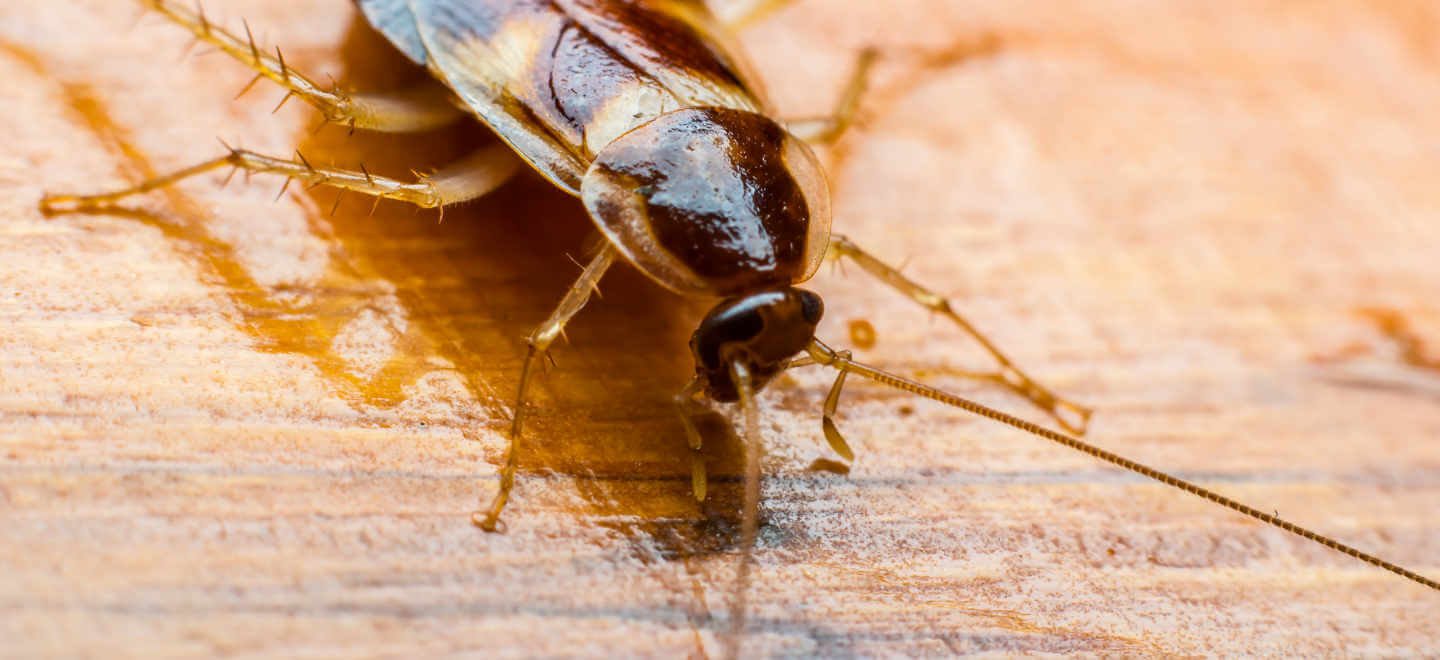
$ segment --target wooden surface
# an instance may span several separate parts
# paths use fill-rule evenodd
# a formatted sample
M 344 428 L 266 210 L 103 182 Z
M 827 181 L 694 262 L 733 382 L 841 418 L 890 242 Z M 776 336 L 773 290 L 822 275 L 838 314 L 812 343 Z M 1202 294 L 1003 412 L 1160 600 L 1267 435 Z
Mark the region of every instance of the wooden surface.
M 0 14 L 0 651 L 0 656 L 329 655 L 714 655 L 735 564 L 736 484 L 721 481 L 704 507 L 690 501 L 682 433 L 665 402 L 691 369 L 684 343 L 704 305 L 679 300 L 623 268 L 573 327 L 536 393 L 537 422 L 504 535 L 481 534 L 466 516 L 491 493 L 524 338 L 572 278 L 586 221 L 573 202 L 531 177 L 443 217 L 348 197 L 327 217 L 334 193 L 293 189 L 274 202 L 280 180 L 204 177 L 105 214 L 40 217 L 41 190 L 95 191 L 217 155 L 216 138 L 280 156 L 300 145 L 311 159 L 397 174 L 438 165 L 488 137 L 462 130 L 416 138 L 307 131 L 315 117 L 297 101 L 269 115 L 281 92 L 266 84 L 232 101 L 251 74 L 219 54 L 180 59 L 187 34 L 116 0 L 11 3 Z M 1092 441 L 1211 486 L 1435 577 L 1440 565 L 1440 14 L 1430 2 L 1013 3 L 952 0 L 812 0 L 783 11 L 743 36 L 781 109 L 796 116 L 820 112 L 839 89 L 854 52 L 872 43 L 885 53 L 861 126 L 831 153 L 837 229 L 942 291 L 1042 380 L 1098 410 Z M 860 457 L 847 476 L 811 466 L 828 457 L 818 423 L 826 377 L 804 372 L 766 391 L 764 517 L 747 649 L 769 655 L 930 655 L 1012 653 L 1433 656 L 1440 653 L 1440 594 L 1026 435 L 864 384 L 846 392 L 840 423 Z M 845 345 L 849 320 L 870 319 L 879 342 L 859 356 L 1039 420 L 1022 401 L 963 382 L 946 369 L 985 364 L 961 335 L 851 270 L 814 279 L 829 308 L 821 337 Z M 413 75 L 358 25 L 347 1 L 212 0 L 209 15 L 236 28 L 242 15 L 297 68 L 373 90 Z M 735 474 L 734 444 L 719 421 L 709 425 L 712 474 Z

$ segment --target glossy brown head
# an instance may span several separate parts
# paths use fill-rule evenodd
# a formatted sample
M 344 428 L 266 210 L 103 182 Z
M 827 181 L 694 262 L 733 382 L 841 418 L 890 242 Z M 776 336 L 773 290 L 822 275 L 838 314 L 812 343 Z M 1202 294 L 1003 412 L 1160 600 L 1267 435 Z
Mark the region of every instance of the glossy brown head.
M 666 113 L 620 136 L 600 151 L 582 181 L 582 199 L 596 225 L 628 259 L 654 280 L 678 292 L 695 295 L 728 296 L 790 285 L 809 278 L 823 257 L 829 238 L 830 213 L 828 189 L 821 168 L 809 147 L 766 116 L 741 110 L 711 107 L 684 109 Z
M 729 365 L 738 361 L 746 367 L 757 391 L 785 369 L 791 358 L 806 348 L 814 337 L 815 329 L 823 314 L 823 304 L 818 294 L 802 289 L 785 287 L 724 299 L 706 315 L 692 336 L 690 344 L 696 365 L 696 374 L 711 399 L 721 402 L 734 402 L 739 398 Z

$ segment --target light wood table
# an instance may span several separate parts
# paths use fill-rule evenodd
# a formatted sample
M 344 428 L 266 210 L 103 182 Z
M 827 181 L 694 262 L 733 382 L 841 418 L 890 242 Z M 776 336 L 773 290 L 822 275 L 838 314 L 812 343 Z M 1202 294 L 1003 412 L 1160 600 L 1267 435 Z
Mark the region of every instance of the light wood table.
M 43 190 L 97 191 L 220 154 L 216 136 L 252 149 L 395 174 L 439 165 L 489 138 L 479 129 L 410 137 L 308 133 L 314 114 L 266 84 L 233 101 L 251 74 L 222 55 L 181 58 L 188 35 L 124 1 L 9 2 L 0 15 L 0 527 L 0 656 L 352 655 L 673 656 L 717 654 L 735 566 L 737 449 L 719 421 L 708 425 L 715 498 L 701 506 L 690 499 L 683 434 L 667 402 L 692 369 L 685 343 L 705 305 L 680 300 L 624 267 L 576 322 L 535 392 L 536 418 L 505 535 L 478 532 L 467 516 L 491 494 L 525 337 L 571 280 L 588 222 L 572 201 L 531 176 L 444 216 L 347 197 L 330 216 L 333 192 L 279 191 L 278 179 L 206 176 L 109 213 L 42 218 L 35 206 Z M 859 127 L 828 154 L 838 229 L 941 291 L 1045 383 L 1099 410 L 1089 438 L 1435 577 L 1440 575 L 1440 10 L 1431 2 L 1012 3 L 954 0 L 804 0 L 742 35 L 780 108 L 792 116 L 820 113 L 837 93 L 856 51 L 873 44 L 884 54 Z M 767 480 L 747 650 L 756 655 L 1167 654 L 1420 656 L 1440 654 L 1440 594 L 1043 441 L 857 381 L 844 397 L 840 425 L 861 455 L 847 476 L 824 470 L 819 412 L 829 379 L 817 371 L 774 385 L 762 400 Z M 880 340 L 863 358 L 1044 422 L 1024 401 L 965 382 L 953 370 L 987 364 L 969 341 L 851 268 L 812 281 L 829 306 L 821 337 L 846 345 L 849 320 L 871 320 Z M 412 75 L 363 28 L 345 0 L 211 0 L 208 15 L 237 29 L 242 16 L 295 67 L 369 89 L 397 85 Z

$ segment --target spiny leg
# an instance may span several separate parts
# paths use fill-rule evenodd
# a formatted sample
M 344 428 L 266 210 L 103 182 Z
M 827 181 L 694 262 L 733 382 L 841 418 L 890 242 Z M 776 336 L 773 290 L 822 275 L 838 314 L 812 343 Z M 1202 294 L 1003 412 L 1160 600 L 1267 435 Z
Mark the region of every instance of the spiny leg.
M 279 159 L 240 149 L 233 149 L 224 156 L 145 181 L 132 187 L 106 193 L 87 195 L 46 195 L 40 202 L 41 210 L 47 214 L 88 210 L 100 210 L 126 198 L 170 185 L 182 179 L 225 166 L 256 172 L 280 174 L 290 180 L 298 180 L 311 185 L 326 185 L 381 198 L 401 200 L 425 208 L 433 208 L 480 197 L 497 187 L 517 171 L 520 163 L 505 146 L 497 144 L 481 149 L 432 175 L 410 182 L 374 175 L 363 169 L 356 171 L 313 167 L 297 152 L 297 160 Z
M 1029 399 L 1035 405 L 1048 413 L 1067 431 L 1083 435 L 1093 412 L 1091 409 L 1060 398 L 1024 373 L 989 340 L 965 319 L 955 312 L 947 300 L 907 278 L 896 269 L 880 261 L 843 236 L 832 235 L 830 245 L 831 258 L 848 258 L 870 274 L 925 307 L 950 319 L 981 344 L 1000 365 L 999 371 L 975 373 L 968 375 L 1000 384 Z M 1072 414 L 1076 419 L 1069 419 L 1064 413 Z
M 521 435 L 526 392 L 536 358 L 544 355 L 554 340 L 562 334 L 565 326 L 584 306 L 598 287 L 598 282 L 613 263 L 617 253 L 611 244 L 606 241 L 584 269 L 581 275 L 571 286 L 549 318 L 532 333 L 528 341 L 529 347 L 522 368 L 504 462 L 500 472 L 500 484 L 487 512 L 472 512 L 472 521 L 486 531 L 498 531 L 500 515 L 513 488 L 517 461 L 517 450 Z
M 790 120 L 785 122 L 786 129 L 794 135 L 814 144 L 830 145 L 836 142 L 853 123 L 861 100 L 865 93 L 873 65 L 878 57 L 878 51 L 872 48 L 867 48 L 859 54 L 847 85 L 836 103 L 829 116 L 817 118 Z
M 463 111 L 452 102 L 450 93 L 437 82 L 429 81 L 411 90 L 381 94 L 349 94 L 333 85 L 328 91 L 289 66 L 278 47 L 273 56 L 262 52 L 256 44 L 247 22 L 243 39 L 209 22 L 202 8 L 192 11 L 167 0 L 148 0 L 144 3 L 189 30 L 199 39 L 217 47 L 258 72 L 246 89 L 264 76 L 287 88 L 286 100 L 294 94 L 319 110 L 327 121 L 358 128 L 389 132 L 415 132 L 446 125 L 464 116 Z
M 702 448 L 702 438 L 692 418 L 698 405 L 695 400 L 695 395 L 700 391 L 702 384 L 698 378 L 693 378 L 674 398 L 676 411 L 683 425 L 691 455 L 692 493 L 697 501 L 703 502 L 707 497 L 708 483 Z

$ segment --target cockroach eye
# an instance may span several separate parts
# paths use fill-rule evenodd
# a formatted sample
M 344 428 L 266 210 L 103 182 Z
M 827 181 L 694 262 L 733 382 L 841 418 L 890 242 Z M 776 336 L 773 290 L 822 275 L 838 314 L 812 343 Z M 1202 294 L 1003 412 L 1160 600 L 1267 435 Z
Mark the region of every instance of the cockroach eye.
M 782 288 L 722 300 L 703 319 L 692 336 L 691 347 L 695 358 L 697 379 L 703 384 L 708 395 L 719 401 L 735 401 L 737 394 L 730 367 L 733 362 L 741 362 L 752 375 L 754 387 L 759 390 L 787 367 L 792 357 L 804 350 L 814 338 L 814 332 L 823 311 L 823 304 L 817 294 L 796 288 Z
M 818 295 L 806 290 L 796 288 L 796 292 L 799 297 L 803 316 L 807 321 L 813 325 L 817 325 L 820 321 L 823 315 L 824 308 L 822 299 Z

